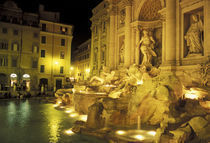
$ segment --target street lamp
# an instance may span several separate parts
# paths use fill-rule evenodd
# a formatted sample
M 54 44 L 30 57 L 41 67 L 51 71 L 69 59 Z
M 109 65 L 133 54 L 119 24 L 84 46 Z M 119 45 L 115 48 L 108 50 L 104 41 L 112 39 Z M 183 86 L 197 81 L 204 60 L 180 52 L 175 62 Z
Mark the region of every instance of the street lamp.
M 58 65 L 60 63 L 57 61 L 55 61 L 55 64 Z
M 86 73 L 89 73 L 90 71 L 89 67 L 87 70 L 86 68 Z

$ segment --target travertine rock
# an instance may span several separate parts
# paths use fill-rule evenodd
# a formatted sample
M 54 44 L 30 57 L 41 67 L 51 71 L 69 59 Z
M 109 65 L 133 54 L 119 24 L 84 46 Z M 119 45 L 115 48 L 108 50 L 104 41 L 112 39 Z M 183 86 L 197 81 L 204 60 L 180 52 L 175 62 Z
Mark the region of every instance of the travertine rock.
M 192 132 L 191 127 L 189 125 L 185 125 L 185 127 L 181 127 L 173 131 L 171 131 L 169 132 L 173 134 L 173 139 L 174 143 L 186 143 L 184 142 L 189 141 L 190 136 Z
M 151 79 L 144 82 L 143 85 L 138 86 L 135 95 L 132 96 L 129 102 L 128 112 L 129 112 L 131 119 L 132 120 L 140 116 L 141 118 L 142 123 L 145 123 L 155 125 L 159 124 L 163 119 L 164 117 L 164 113 L 169 114 L 170 111 L 169 108 L 171 104 L 177 102 L 178 100 L 181 96 L 180 95 L 182 92 L 182 85 L 176 76 L 172 74 L 167 74 L 169 75 L 161 75 Z
M 96 103 L 92 105 L 88 108 L 88 116 L 87 120 L 86 125 L 88 128 L 98 129 L 104 127 L 104 119 L 102 117 L 103 108 L 104 108 L 102 103 Z
M 204 131 L 206 127 L 209 129 L 210 129 L 209 126 L 210 128 L 210 125 L 207 124 L 209 124 L 207 120 L 205 118 L 201 117 L 196 117 L 192 118 L 189 122 L 189 124 L 192 128 L 198 137 L 202 138 L 203 137 L 210 132 L 206 132 Z M 209 127 L 207 127 L 208 125 Z M 209 136 L 210 138 L 210 135 Z

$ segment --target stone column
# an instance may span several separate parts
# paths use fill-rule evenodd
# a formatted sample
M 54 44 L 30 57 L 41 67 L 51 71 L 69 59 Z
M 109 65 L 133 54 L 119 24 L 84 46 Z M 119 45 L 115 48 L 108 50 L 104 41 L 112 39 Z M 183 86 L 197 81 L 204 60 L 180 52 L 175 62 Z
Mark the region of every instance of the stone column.
M 161 15 L 162 23 L 162 65 L 164 65 L 166 60 L 166 8 L 163 8 L 163 9 L 159 11 Z
M 124 65 L 125 67 L 129 67 L 129 66 L 131 63 L 131 30 L 130 26 L 132 14 L 131 7 L 131 2 L 130 0 L 126 0 L 125 2 L 126 6 L 126 10 L 125 25 L 125 56 Z
M 109 31 L 110 29 L 109 34 L 109 40 L 110 38 L 109 45 L 109 66 L 112 70 L 114 67 L 115 63 L 115 59 L 114 54 L 115 56 L 114 50 L 115 52 L 114 48 L 115 50 L 115 20 L 116 8 L 113 6 L 111 6 L 110 11 L 110 22 L 109 27 L 110 25 Z
M 204 19 L 205 17 L 204 22 L 204 56 L 210 56 L 210 0 L 205 0 L 204 5 Z
M 102 51 L 101 47 L 102 49 L 101 44 L 101 24 L 100 26 L 101 22 L 102 21 L 99 21 L 97 26 L 98 36 L 98 47 L 97 45 L 98 49 L 98 54 L 97 52 L 98 56 L 98 60 L 97 58 L 98 62 L 98 74 L 100 74 L 101 66 L 101 61 L 102 63 L 101 58 Z
M 138 27 L 135 28 L 136 32 L 136 42 L 135 46 L 136 44 L 135 49 L 135 62 L 138 66 L 140 64 L 139 60 L 141 59 L 139 59 L 140 55 L 140 51 L 139 47 L 136 47 L 139 45 L 137 45 L 140 40 L 140 32 L 138 28 Z
M 175 61 L 176 63 L 176 0 L 166 0 L 166 45 L 165 54 L 166 52 L 165 59 L 166 57 L 165 65 L 172 66 L 176 64 Z

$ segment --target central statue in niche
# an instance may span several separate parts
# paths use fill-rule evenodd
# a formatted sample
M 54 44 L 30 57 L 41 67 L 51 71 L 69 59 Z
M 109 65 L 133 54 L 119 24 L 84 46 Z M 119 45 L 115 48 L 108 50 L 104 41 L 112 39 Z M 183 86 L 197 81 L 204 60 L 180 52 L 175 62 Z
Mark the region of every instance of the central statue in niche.
M 157 56 L 158 55 L 154 52 L 153 48 L 154 49 L 155 42 L 154 38 L 150 35 L 149 36 L 149 31 L 147 30 L 143 30 L 143 35 L 139 42 L 138 41 L 137 48 L 140 48 L 140 50 L 143 55 L 143 57 L 141 65 L 150 66 L 152 65 L 151 61 L 153 56 Z

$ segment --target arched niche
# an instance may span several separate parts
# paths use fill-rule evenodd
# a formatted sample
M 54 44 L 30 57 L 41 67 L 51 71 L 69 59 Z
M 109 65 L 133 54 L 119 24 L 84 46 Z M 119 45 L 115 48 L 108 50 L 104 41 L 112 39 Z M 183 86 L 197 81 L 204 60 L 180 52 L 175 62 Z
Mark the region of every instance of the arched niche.
M 138 4 L 137 9 L 135 15 L 135 19 L 140 21 L 140 19 L 139 19 L 141 14 L 141 10 L 142 12 L 144 8 L 147 7 L 148 7 L 149 12 L 150 11 L 153 11 L 153 14 L 155 11 L 155 14 L 158 9 L 158 11 L 164 8 L 165 6 L 165 0 L 137 0 L 136 4 L 137 3 Z
M 155 45 L 154 52 L 155 52 L 157 56 L 154 56 L 152 59 L 151 64 L 154 66 L 158 67 L 161 65 L 162 61 L 162 27 L 161 14 L 158 12 L 161 10 L 165 7 L 165 1 L 163 0 L 143 0 L 140 2 L 139 3 L 136 16 L 137 22 L 136 22 L 139 28 L 140 32 L 140 38 L 142 37 L 143 33 L 142 34 L 143 29 L 145 29 L 149 30 L 150 35 L 155 41 Z M 139 57 L 139 63 L 143 62 L 142 61 L 143 55 L 140 50 Z

